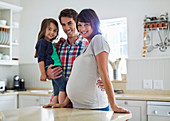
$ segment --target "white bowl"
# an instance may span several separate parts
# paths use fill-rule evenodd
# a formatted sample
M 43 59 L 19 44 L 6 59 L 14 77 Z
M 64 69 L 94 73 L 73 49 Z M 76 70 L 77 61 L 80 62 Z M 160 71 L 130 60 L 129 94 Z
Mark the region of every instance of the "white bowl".
M 7 22 L 6 20 L 0 20 L 0 25 L 1 25 L 5 26 Z
M 3 55 L 2 59 L 5 60 L 9 60 L 10 59 L 9 55 Z

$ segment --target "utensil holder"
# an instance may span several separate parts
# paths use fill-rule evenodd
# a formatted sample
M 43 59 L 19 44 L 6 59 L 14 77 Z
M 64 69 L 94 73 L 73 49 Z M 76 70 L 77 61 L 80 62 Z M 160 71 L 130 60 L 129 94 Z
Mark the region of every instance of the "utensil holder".
M 114 80 L 118 80 L 118 69 L 114 69 L 113 72 L 113 78 Z

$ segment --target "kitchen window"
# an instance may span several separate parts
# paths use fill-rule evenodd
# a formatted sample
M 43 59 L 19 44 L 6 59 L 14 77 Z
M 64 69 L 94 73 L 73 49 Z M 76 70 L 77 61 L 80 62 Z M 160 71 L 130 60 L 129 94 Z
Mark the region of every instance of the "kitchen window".
M 113 61 L 112 62 L 119 58 L 121 58 L 121 60 L 119 66 L 119 73 L 122 74 L 120 73 L 126 74 L 127 72 L 126 62 L 125 58 L 129 57 L 128 56 L 128 51 L 127 53 L 128 48 L 127 35 L 127 18 L 117 18 L 115 19 L 109 19 L 101 20 L 101 24 L 100 29 L 101 27 L 102 34 L 106 39 L 110 46 L 110 49 L 109 60 Z

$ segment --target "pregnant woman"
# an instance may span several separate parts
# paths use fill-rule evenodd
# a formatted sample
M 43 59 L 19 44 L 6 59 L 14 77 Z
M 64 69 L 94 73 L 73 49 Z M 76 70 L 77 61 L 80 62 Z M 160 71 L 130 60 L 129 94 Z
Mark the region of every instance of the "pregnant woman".
M 119 107 L 116 105 L 115 98 L 112 86 L 109 78 L 108 71 L 108 57 L 110 50 L 109 46 L 107 42 L 101 34 L 99 27 L 100 26 L 100 22 L 94 10 L 90 9 L 84 9 L 79 13 L 77 21 L 77 28 L 82 37 L 87 39 L 89 42 L 89 46 L 85 47 L 80 56 L 76 58 L 74 62 L 71 74 L 66 88 L 68 98 L 67 96 L 66 100 L 61 104 L 50 104 L 48 105 L 54 107 L 52 108 L 59 107 L 63 107 L 67 105 L 70 99 L 73 104 L 73 108 L 83 109 L 87 109 L 102 110 L 107 111 L 109 110 L 109 106 L 108 101 L 109 99 L 110 105 L 111 107 L 114 112 L 122 112 L 129 113 L 129 111 Z M 102 80 L 104 84 L 105 92 L 101 91 L 96 84 L 97 80 L 101 80 L 100 79 Z

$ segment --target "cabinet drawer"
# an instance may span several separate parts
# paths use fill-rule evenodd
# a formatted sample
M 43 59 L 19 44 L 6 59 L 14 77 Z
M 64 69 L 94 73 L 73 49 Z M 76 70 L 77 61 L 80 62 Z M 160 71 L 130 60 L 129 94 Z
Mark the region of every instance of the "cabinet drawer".
M 13 109 L 17 109 L 17 95 L 6 95 L 4 96 L 0 96 L 0 111 L 9 110 Z

